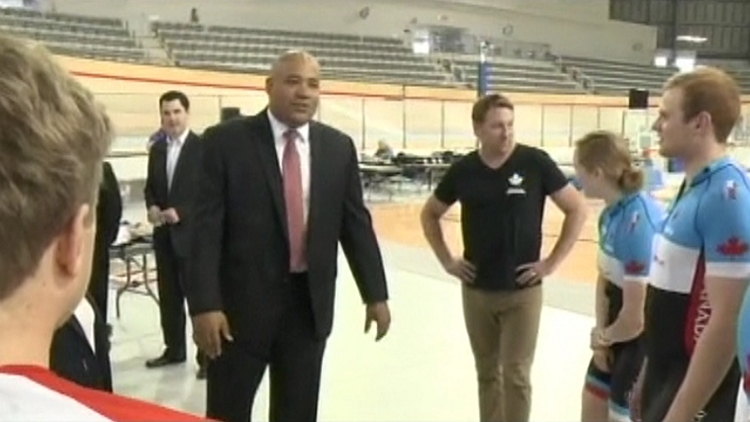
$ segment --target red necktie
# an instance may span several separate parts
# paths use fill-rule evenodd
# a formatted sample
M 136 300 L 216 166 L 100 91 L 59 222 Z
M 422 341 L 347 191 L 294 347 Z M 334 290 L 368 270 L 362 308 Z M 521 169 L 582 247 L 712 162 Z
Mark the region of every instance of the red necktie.
M 288 230 L 290 253 L 290 270 L 293 273 L 306 271 L 305 246 L 305 229 L 302 180 L 300 157 L 295 143 L 300 134 L 295 130 L 287 130 L 283 135 L 286 142 L 282 162 L 282 172 L 285 202 L 287 214 Z

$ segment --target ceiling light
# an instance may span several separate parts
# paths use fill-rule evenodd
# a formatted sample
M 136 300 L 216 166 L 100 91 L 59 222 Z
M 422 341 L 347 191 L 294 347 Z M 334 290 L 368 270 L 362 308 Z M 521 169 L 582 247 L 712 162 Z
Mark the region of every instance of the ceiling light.
M 707 41 L 707 37 L 688 35 L 681 35 L 676 37 L 676 41 L 681 41 L 695 43 L 703 43 Z

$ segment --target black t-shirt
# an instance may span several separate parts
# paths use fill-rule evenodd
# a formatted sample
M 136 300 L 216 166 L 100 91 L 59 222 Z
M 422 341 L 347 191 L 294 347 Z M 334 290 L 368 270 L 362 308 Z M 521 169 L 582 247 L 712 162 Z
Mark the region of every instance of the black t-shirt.
M 444 204 L 451 205 L 457 201 L 461 204 L 461 224 L 464 249 L 463 257 L 477 268 L 476 278 L 473 284 L 476 288 L 487 290 L 512 290 L 518 288 L 515 282 L 517 266 L 539 260 L 542 238 L 542 221 L 546 197 L 560 190 L 568 184 L 568 180 L 550 156 L 542 150 L 524 145 L 517 145 L 502 167 L 493 170 L 483 162 L 476 151 L 465 156 L 451 166 L 435 190 L 435 197 Z

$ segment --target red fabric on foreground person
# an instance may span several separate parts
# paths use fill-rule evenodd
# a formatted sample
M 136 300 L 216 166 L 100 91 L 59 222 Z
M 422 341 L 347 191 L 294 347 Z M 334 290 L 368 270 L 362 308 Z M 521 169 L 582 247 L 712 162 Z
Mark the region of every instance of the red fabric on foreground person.
M 56 63 L 50 54 L 42 48 L 7 36 L 0 36 L 0 187 L 0 421 L 117 421 L 197 421 L 205 419 L 148 403 L 82 387 L 59 377 L 49 370 L 51 344 L 54 332 L 67 321 L 83 298 L 90 278 L 96 231 L 95 219 L 96 201 L 102 170 L 102 162 L 112 141 L 113 134 L 109 118 L 93 96 Z
M 0 421 L 15 422 L 21 420 L 56 421 L 101 421 L 124 422 L 204 421 L 206 419 L 149 403 L 108 393 L 103 391 L 86 388 L 58 376 L 48 369 L 41 366 L 27 365 L 8 365 L 0 367 Z

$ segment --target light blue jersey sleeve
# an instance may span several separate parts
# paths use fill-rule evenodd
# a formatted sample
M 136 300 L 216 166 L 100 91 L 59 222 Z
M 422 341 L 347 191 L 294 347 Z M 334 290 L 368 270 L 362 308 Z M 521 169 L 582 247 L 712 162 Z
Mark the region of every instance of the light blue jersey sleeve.
M 641 197 L 635 199 L 625 211 L 621 225 L 618 230 L 618 236 L 615 257 L 622 264 L 624 271 L 623 281 L 646 282 L 649 274 L 652 260 L 653 243 L 658 224 L 661 220 L 663 212 L 660 207 L 649 198 Z
M 713 177 L 699 205 L 696 217 L 696 227 L 702 241 L 706 276 L 722 277 L 746 280 L 750 281 L 750 191 L 746 175 L 735 168 L 730 168 Z

